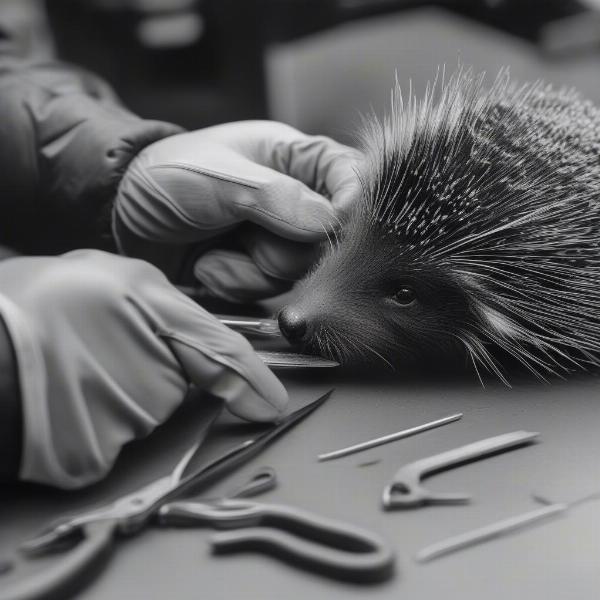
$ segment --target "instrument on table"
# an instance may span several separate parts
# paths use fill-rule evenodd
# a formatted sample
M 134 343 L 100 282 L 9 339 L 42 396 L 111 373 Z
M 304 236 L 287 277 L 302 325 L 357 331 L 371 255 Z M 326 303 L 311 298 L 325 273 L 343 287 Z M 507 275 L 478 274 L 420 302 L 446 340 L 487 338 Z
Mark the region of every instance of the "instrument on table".
M 498 538 L 523 529 L 532 525 L 564 514 L 570 508 L 587 501 L 600 499 L 600 492 L 594 492 L 567 503 L 557 502 L 551 502 L 535 493 L 533 498 L 545 506 L 517 515 L 503 519 L 467 532 L 454 536 L 428 546 L 419 551 L 415 556 L 415 560 L 424 563 L 483 542 Z
M 272 471 L 261 471 L 239 490 L 227 498 L 181 503 L 182 499 L 196 493 L 256 455 L 276 438 L 294 426 L 324 403 L 330 395 L 330 391 L 313 402 L 294 412 L 255 437 L 233 447 L 222 455 L 188 474 L 188 467 L 198 453 L 212 424 L 220 413 L 221 405 L 211 413 L 197 442 L 187 450 L 172 472 L 106 506 L 53 522 L 38 535 L 22 545 L 13 558 L 4 561 L 0 583 L 0 600 L 27 600 L 65 598 L 111 555 L 119 538 L 139 533 L 149 525 L 189 525 L 233 528 L 252 527 L 243 531 L 231 531 L 213 540 L 215 553 L 251 547 L 293 560 L 296 564 L 336 577 L 365 580 L 377 580 L 388 577 L 392 573 L 393 554 L 379 538 L 352 526 L 335 522 L 296 509 L 238 500 L 272 488 L 276 480 Z M 23 563 L 53 553 L 63 554 L 47 567 L 26 578 L 14 579 Z
M 462 419 L 463 413 L 457 413 L 443 418 L 397 432 L 340 449 L 320 454 L 317 457 L 319 461 L 325 461 L 343 457 L 395 441 L 397 441 L 456 421 Z
M 540 434 L 536 432 L 516 431 L 476 442 L 450 450 L 434 456 L 419 460 L 404 466 L 395 474 L 391 482 L 385 486 L 382 497 L 384 508 L 388 509 L 407 508 L 412 508 L 429 504 L 463 504 L 470 501 L 470 495 L 461 493 L 436 493 L 429 490 L 420 483 L 426 475 L 486 457 L 496 453 L 525 445 L 535 441 Z

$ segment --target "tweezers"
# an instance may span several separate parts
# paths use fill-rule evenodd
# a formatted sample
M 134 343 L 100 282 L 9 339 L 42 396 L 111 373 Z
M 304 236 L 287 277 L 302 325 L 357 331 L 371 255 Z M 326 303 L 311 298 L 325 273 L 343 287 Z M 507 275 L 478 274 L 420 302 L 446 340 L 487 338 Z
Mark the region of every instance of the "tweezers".
M 216 314 L 215 316 L 225 325 L 243 334 L 248 334 L 263 337 L 282 337 L 277 320 L 268 318 L 262 318 L 244 317 Z
M 272 369 L 285 369 L 308 368 L 329 368 L 339 366 L 338 362 L 318 356 L 288 352 L 262 351 L 256 352 L 262 360 Z
M 260 358 L 270 367 L 274 369 L 319 368 L 328 368 L 340 366 L 338 362 L 318 356 L 289 352 L 272 351 L 257 351 Z M 225 315 L 215 315 L 221 323 L 245 335 L 264 337 L 281 337 L 277 320 L 266 318 L 256 318 Z

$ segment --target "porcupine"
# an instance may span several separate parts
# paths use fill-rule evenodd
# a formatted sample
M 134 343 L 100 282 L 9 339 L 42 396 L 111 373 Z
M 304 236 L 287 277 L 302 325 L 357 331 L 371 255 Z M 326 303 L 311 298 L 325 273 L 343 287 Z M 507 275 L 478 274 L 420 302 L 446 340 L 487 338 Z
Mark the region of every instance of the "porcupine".
M 358 173 L 362 197 L 327 253 L 299 285 L 297 298 L 278 314 L 283 335 L 307 350 L 348 363 L 382 362 L 394 367 L 463 356 L 481 378 L 488 371 L 506 383 L 512 365 L 520 363 L 538 376 L 562 375 L 600 364 L 600 110 L 571 90 L 557 90 L 543 83 L 515 86 L 504 69 L 487 90 L 482 76 L 459 70 L 440 88 L 434 84 L 418 102 L 412 93 L 404 101 L 398 85 L 392 93 L 392 109 L 383 120 L 367 117 L 361 138 L 366 158 Z

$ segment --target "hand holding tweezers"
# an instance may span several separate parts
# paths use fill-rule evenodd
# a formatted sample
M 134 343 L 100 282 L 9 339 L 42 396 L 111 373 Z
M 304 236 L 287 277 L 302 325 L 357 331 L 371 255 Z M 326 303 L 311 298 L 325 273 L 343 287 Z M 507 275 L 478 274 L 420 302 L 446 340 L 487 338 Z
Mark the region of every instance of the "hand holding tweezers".
M 339 362 L 316 355 L 302 354 L 294 352 L 274 351 L 256 351 L 263 362 L 272 369 L 320 368 L 329 368 L 339 366 Z M 221 323 L 246 336 L 271 337 L 281 337 L 278 322 L 273 319 L 215 315 Z

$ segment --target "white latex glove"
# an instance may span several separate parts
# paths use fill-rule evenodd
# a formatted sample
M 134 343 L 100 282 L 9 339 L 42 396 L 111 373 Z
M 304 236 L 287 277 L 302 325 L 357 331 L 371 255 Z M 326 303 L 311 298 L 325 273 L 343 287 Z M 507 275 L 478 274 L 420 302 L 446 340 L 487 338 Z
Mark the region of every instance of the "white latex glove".
M 145 148 L 131 164 L 122 179 L 115 204 L 114 232 L 122 254 L 146 259 L 158 266 L 176 283 L 181 283 L 185 262 L 192 262 L 186 267 L 211 295 L 237 303 L 273 296 L 291 287 L 292 282 L 302 276 L 318 256 L 318 246 L 337 225 L 357 196 L 358 186 L 355 168 L 359 156 L 357 152 L 328 138 L 309 136 L 281 123 L 266 121 L 247 121 L 218 126 L 166 138 Z M 234 248 L 224 246 L 226 233 L 239 244 Z
M 131 439 L 145 436 L 172 413 L 187 393 L 190 382 L 224 399 L 230 411 L 246 420 L 267 421 L 278 419 L 288 399 L 285 389 L 254 352 L 248 342 L 175 289 L 160 271 L 145 262 L 95 251 L 77 251 L 58 257 L 21 257 L 0 262 L 0 314 L 7 326 L 16 353 L 24 419 L 24 439 L 21 478 L 72 489 L 98 480 L 108 472 L 122 446 Z

